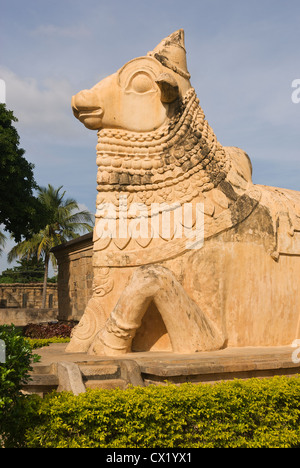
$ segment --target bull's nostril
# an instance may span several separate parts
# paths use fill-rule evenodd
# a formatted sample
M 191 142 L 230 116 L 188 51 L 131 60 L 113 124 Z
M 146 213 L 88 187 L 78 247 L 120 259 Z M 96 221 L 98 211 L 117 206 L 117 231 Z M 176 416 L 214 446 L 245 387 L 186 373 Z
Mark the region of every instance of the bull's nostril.
M 75 96 L 72 96 L 71 103 L 71 105 L 73 112 L 74 115 L 77 119 L 79 115 L 79 112 L 76 106 L 75 101 Z
M 101 118 L 102 118 L 104 114 L 104 110 L 100 107 L 96 110 L 97 115 Z

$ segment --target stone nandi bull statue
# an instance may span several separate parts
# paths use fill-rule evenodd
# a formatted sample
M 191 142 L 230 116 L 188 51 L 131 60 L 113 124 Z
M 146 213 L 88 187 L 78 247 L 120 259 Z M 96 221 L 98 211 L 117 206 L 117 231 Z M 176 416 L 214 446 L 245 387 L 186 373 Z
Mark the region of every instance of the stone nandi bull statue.
M 116 73 L 103 80 L 91 89 L 82 91 L 73 97 L 72 106 L 75 116 L 88 128 L 98 131 L 97 157 L 98 173 L 97 209 L 93 243 L 93 296 L 89 301 L 82 319 L 75 329 L 67 350 L 111 355 L 135 351 L 160 350 L 187 353 L 220 349 L 227 346 L 265 346 L 288 345 L 299 336 L 300 288 L 300 193 L 253 184 L 251 163 L 245 152 L 235 147 L 223 147 L 207 122 L 191 83 L 187 68 L 183 29 L 165 39 L 151 52 L 126 64 Z M 165 232 L 161 227 L 165 219 L 171 219 L 169 232 Z M 113 221 L 116 230 L 106 228 Z M 179 207 L 182 216 L 174 219 Z

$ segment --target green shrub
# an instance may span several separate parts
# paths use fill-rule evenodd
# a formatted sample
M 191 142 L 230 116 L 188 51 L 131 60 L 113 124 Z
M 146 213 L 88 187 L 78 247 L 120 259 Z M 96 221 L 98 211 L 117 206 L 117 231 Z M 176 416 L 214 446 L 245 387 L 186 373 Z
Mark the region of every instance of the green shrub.
M 5 356 L 5 362 L 0 364 L 0 446 L 11 447 L 17 445 L 22 445 L 22 437 L 24 434 L 24 428 L 29 420 L 30 408 L 33 401 L 28 404 L 25 401 L 26 397 L 21 392 L 23 384 L 27 383 L 30 379 L 31 363 L 38 360 L 38 356 L 32 354 L 32 349 L 30 345 L 17 329 L 14 325 L 8 326 L 0 326 L 0 339 L 4 341 L 6 349 Z
M 27 447 L 62 448 L 199 448 L 203 447 L 210 448 L 283 448 L 300 447 L 300 378 L 275 377 L 271 379 L 261 380 L 235 381 L 210 385 L 199 385 L 185 384 L 179 387 L 171 385 L 158 387 L 150 386 L 145 388 L 137 387 L 126 390 L 91 390 L 77 396 L 66 392 L 50 394 L 41 401 L 35 426 L 26 432 Z
M 70 338 L 52 337 L 54 338 L 44 339 L 39 339 L 29 338 L 25 338 L 26 340 L 30 345 L 32 349 L 36 349 L 48 346 L 52 343 L 66 343 L 70 342 Z

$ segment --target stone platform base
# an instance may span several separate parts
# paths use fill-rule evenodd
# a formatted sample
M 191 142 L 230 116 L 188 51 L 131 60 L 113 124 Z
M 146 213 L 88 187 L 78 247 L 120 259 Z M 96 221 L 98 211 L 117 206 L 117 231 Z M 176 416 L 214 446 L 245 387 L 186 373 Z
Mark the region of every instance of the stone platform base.
M 300 373 L 300 363 L 295 363 L 296 348 L 289 347 L 255 348 L 228 348 L 220 351 L 199 353 L 187 355 L 167 353 L 135 353 L 127 354 L 121 357 L 91 356 L 84 353 L 77 353 L 71 354 L 65 352 L 66 344 L 54 344 L 36 351 L 41 357 L 41 361 L 33 365 L 32 380 L 23 390 L 28 393 L 37 393 L 42 396 L 51 390 L 64 391 L 71 391 L 75 394 L 85 392 L 87 388 L 97 388 L 112 389 L 118 387 L 124 389 L 131 385 L 135 386 L 162 385 L 169 383 L 180 385 L 185 382 L 190 382 L 195 384 L 210 383 L 235 379 L 264 378 L 280 375 L 292 376 Z

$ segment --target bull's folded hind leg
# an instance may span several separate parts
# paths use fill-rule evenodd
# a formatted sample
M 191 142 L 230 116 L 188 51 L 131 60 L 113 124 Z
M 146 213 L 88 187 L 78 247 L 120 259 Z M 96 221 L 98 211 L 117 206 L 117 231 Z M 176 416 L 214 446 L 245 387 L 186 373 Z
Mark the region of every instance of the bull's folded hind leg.
M 129 284 L 124 290 L 103 329 L 98 333 L 89 350 L 89 354 L 96 354 L 117 355 L 131 352 L 131 344 L 136 332 L 149 305 L 153 301 L 161 315 L 169 334 L 173 352 L 182 353 L 190 353 L 220 349 L 224 343 L 224 339 L 213 323 L 203 313 L 197 305 L 187 294 L 182 286 L 176 279 L 171 271 L 158 265 L 139 267 L 133 275 Z

